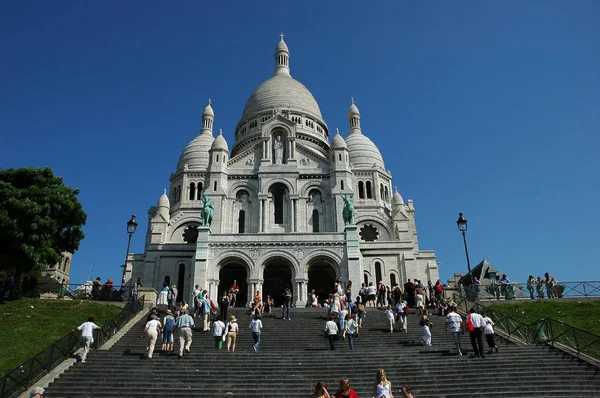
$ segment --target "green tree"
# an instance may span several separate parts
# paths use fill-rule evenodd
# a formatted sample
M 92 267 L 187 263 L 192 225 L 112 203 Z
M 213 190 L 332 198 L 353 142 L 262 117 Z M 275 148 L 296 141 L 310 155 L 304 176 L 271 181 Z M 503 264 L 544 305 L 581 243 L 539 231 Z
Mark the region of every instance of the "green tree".
M 0 170 L 0 250 L 0 269 L 10 272 L 15 271 L 15 289 L 19 289 L 20 274 L 25 273 L 38 274 L 49 265 L 57 263 L 62 252 L 67 251 L 73 253 L 79 248 L 79 244 L 84 236 L 82 229 L 87 217 L 77 197 L 79 190 L 71 188 L 65 185 L 62 178 L 55 176 L 53 170 L 48 167 L 44 169 L 34 168 L 8 169 Z

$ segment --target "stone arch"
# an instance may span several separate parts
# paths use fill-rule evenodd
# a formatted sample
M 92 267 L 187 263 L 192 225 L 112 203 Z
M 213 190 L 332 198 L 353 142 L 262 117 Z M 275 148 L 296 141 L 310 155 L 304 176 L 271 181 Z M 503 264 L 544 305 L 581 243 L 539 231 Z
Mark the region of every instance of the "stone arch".
M 249 181 L 238 181 L 230 185 L 228 190 L 227 197 L 230 198 L 236 198 L 237 192 L 241 190 L 246 190 L 249 194 L 251 197 L 256 198 L 257 196 L 257 192 L 253 189 L 249 183 Z
M 374 257 L 376 258 L 372 258 L 369 262 L 369 270 L 375 270 L 375 264 L 380 262 L 381 266 L 382 279 L 387 273 L 387 268 L 384 260 L 380 257 Z
M 239 252 L 234 253 L 229 252 L 217 262 L 215 262 L 214 273 L 219 275 L 214 279 L 219 281 L 217 292 L 218 298 L 222 295 L 224 291 L 229 291 L 234 281 L 238 284 L 239 290 L 236 296 L 236 301 L 235 305 L 242 307 L 246 305 L 248 295 L 249 283 L 251 272 L 251 267 L 246 258 L 242 258 Z
M 300 197 L 304 198 L 308 198 L 309 197 L 309 193 L 314 189 L 315 189 L 319 190 L 322 196 L 325 197 L 326 192 L 325 191 L 321 184 L 317 181 L 313 181 L 302 187 L 302 188 L 299 192 Z
M 323 303 L 327 298 L 329 294 L 333 292 L 335 280 L 339 278 L 341 274 L 340 263 L 332 256 L 320 252 L 311 257 L 307 262 L 305 279 L 308 280 L 307 291 L 309 299 L 313 289 L 318 298 L 319 303 Z
M 262 136 L 271 138 L 276 130 L 283 130 L 284 133 L 286 138 L 293 138 L 295 137 L 295 133 L 293 129 L 289 126 L 285 124 L 280 122 L 276 122 L 271 125 L 266 129 L 263 131 Z
M 276 306 L 282 304 L 282 294 L 287 286 L 292 292 L 293 296 L 298 297 L 299 292 L 295 291 L 295 281 L 297 274 L 297 266 L 290 256 L 280 253 L 270 255 L 261 265 L 261 270 L 262 290 L 261 294 L 264 300 L 269 294 L 274 301 Z
M 264 186 L 263 192 L 269 192 L 271 188 L 275 185 L 280 183 L 284 185 L 288 188 L 290 196 L 291 195 L 295 195 L 297 194 L 296 187 L 292 184 L 287 179 L 283 178 L 271 178 Z
M 200 217 L 192 216 L 187 216 L 182 218 L 169 227 L 169 232 L 168 242 L 175 243 L 182 243 L 182 235 L 186 227 L 193 224 L 200 225 L 203 223 Z
M 247 275 L 247 279 L 256 278 L 255 264 L 248 254 L 240 250 L 226 250 L 228 251 L 220 255 L 217 255 L 207 268 L 206 274 L 208 279 L 218 280 L 220 269 L 226 264 L 231 261 L 237 261 L 245 268 Z
M 369 224 L 372 225 L 376 228 L 379 233 L 376 240 L 379 241 L 381 240 L 386 241 L 391 240 L 393 235 L 390 229 L 383 220 L 378 218 L 374 218 L 370 215 L 356 218 L 355 223 L 358 228 L 359 238 L 362 242 L 363 239 L 360 234 L 362 226 Z

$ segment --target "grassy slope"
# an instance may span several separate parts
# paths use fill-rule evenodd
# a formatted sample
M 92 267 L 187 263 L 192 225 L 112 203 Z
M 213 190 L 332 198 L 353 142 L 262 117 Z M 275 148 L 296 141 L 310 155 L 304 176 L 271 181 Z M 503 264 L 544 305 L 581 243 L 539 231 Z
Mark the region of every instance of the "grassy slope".
M 515 319 L 529 324 L 538 319 L 543 318 L 551 318 L 587 331 L 600 336 L 600 301 L 588 301 L 582 302 L 575 300 L 567 302 L 558 302 L 550 300 L 533 300 L 515 304 L 493 304 L 491 307 L 495 310 Z
M 15 368 L 51 344 L 64 336 L 87 320 L 88 316 L 94 316 L 96 324 L 101 325 L 119 313 L 122 308 L 90 302 L 69 301 L 53 300 L 25 299 L 16 301 L 9 301 L 0 306 L 0 341 L 4 342 L 0 346 L 0 376 Z

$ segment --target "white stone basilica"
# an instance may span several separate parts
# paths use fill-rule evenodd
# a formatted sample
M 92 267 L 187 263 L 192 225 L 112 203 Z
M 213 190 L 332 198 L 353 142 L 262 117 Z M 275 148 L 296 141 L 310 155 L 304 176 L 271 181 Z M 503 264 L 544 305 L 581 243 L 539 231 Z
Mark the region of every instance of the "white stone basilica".
M 308 89 L 290 75 L 289 50 L 282 36 L 275 50 L 275 73 L 253 92 L 247 102 L 235 132 L 235 141 L 230 151 L 221 131 L 213 138 L 214 112 L 209 101 L 202 115 L 202 128 L 199 135 L 184 148 L 170 182 L 169 195 L 165 189 L 156 207 L 151 207 L 144 254 L 131 254 L 124 270 L 124 284 L 138 282 L 144 287 L 162 288 L 164 282 L 176 283 L 181 297 L 190 302 L 195 284 L 207 289 L 213 299 L 236 280 L 240 286 L 239 299 L 250 301 L 257 290 L 278 300 L 286 284 L 292 288 L 295 305 L 303 307 L 312 288 L 321 295 L 332 292 L 335 279 L 353 280 L 353 296 L 357 296 L 361 283 L 383 281 L 386 285 L 403 284 L 408 277 L 434 281 L 440 278 L 434 250 L 419 250 L 412 199 L 406 203 L 396 189 L 392 194 L 392 178 L 376 145 L 362 132 L 359 111 L 353 100 L 348 111 L 349 135 L 344 139 L 337 130 L 330 143 L 330 133 L 316 100 Z M 214 202 L 214 216 L 210 224 L 202 225 L 201 213 L 204 195 Z M 354 224 L 346 225 L 342 214 L 344 206 L 343 194 L 352 197 L 354 206 Z

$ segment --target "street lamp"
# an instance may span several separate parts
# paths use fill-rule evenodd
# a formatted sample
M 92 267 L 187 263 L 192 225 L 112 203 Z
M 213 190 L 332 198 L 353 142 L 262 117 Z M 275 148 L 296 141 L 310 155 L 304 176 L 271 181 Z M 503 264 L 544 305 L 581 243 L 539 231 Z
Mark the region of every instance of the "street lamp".
M 470 282 L 472 280 L 471 273 L 471 269 L 467 245 L 465 232 L 467 231 L 467 221 L 468 220 L 463 217 L 463 213 L 459 213 L 459 217 L 457 221 L 456 221 L 458 228 L 461 232 L 463 237 L 464 244 L 466 256 L 467 266 L 468 268 L 469 278 Z
M 128 238 L 128 242 L 126 255 L 125 260 L 123 274 L 123 279 L 122 283 L 126 282 L 124 281 L 125 276 L 128 259 L 130 249 L 130 245 L 133 233 L 136 231 L 138 224 L 136 221 L 136 216 L 132 215 L 131 219 L 127 222 L 127 232 L 129 236 Z

